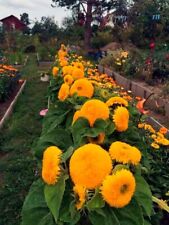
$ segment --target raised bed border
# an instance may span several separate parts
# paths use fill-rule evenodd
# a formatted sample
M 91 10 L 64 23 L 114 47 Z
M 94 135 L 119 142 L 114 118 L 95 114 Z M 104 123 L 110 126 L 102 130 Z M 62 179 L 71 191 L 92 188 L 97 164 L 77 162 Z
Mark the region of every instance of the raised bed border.
M 118 85 L 122 86 L 126 90 L 131 90 L 134 96 L 139 96 L 143 98 L 146 98 L 153 93 L 152 91 L 142 86 L 135 82 L 124 77 L 108 68 L 101 66 L 103 65 L 98 65 L 98 68 L 99 72 L 104 73 L 105 73 L 114 79 Z M 155 119 L 152 117 L 148 117 L 147 121 L 157 129 L 158 129 L 164 126 Z M 168 119 L 169 117 L 169 101 L 168 103 L 166 102 L 162 99 L 160 99 L 160 101 L 158 103 L 159 105 L 163 105 L 165 110 L 165 115 Z M 153 108 L 154 107 L 156 107 L 156 102 L 155 100 L 150 98 L 149 100 L 148 98 L 147 105 L 148 105 Z M 169 135 L 169 130 L 168 133 L 167 135 Z
M 2 129 L 6 121 L 10 116 L 13 110 L 14 106 L 16 103 L 18 99 L 18 98 L 22 92 L 25 86 L 27 81 L 25 80 L 18 91 L 15 97 L 8 108 L 3 117 L 0 121 L 0 129 Z

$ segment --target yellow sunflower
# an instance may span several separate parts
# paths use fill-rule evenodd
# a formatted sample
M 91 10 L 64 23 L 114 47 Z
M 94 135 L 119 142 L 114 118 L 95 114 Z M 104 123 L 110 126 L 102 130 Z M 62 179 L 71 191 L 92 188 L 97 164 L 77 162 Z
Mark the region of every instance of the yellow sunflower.
M 128 128 L 129 118 L 129 114 L 128 110 L 124 107 L 120 107 L 122 106 L 118 107 L 116 108 L 118 109 L 115 109 L 113 117 L 113 120 L 115 124 L 116 128 L 117 131 L 122 132 L 127 130 Z
M 101 119 L 105 120 L 109 118 L 109 109 L 107 105 L 103 102 L 97 99 L 93 99 L 91 100 L 87 100 L 89 101 L 85 102 L 81 109 L 81 116 L 87 118 L 89 122 L 91 127 L 92 127 L 97 119 Z
M 86 188 L 80 185 L 75 185 L 73 188 L 73 190 L 75 194 L 76 196 L 77 194 L 78 202 L 76 203 L 76 207 L 78 210 L 82 208 L 85 202 L 86 194 Z
M 94 92 L 94 88 L 90 81 L 85 78 L 81 78 L 83 79 L 79 79 L 74 82 L 70 89 L 70 94 L 71 96 L 76 93 L 77 93 L 78 96 L 81 96 L 90 98 L 92 97 Z
M 64 101 L 69 95 L 69 85 L 65 83 L 63 84 L 62 84 L 58 93 L 58 98 L 60 101 Z
M 116 172 L 115 174 L 107 176 L 103 182 L 103 184 L 101 188 L 101 193 L 103 197 L 103 198 L 111 207 L 120 208 L 121 208 L 129 204 L 133 195 L 135 191 L 136 184 L 135 179 L 132 173 L 129 171 L 125 169 L 123 169 L 121 170 Z
M 57 76 L 59 69 L 59 68 L 55 66 L 54 68 L 53 66 L 52 73 L 54 77 Z
M 71 85 L 72 84 L 74 80 L 72 76 L 68 74 L 66 76 L 65 74 L 64 81 L 65 83 L 69 85 Z
M 43 155 L 42 170 L 42 177 L 45 182 L 49 185 L 54 185 L 57 181 L 60 174 L 60 169 L 59 165 L 60 161 L 60 157 L 62 153 L 62 151 L 58 148 L 56 146 L 52 146 L 50 147 L 49 147 L 45 150 Z
M 83 70 L 76 67 L 74 67 L 72 73 L 72 77 L 75 79 L 79 79 L 84 77 L 84 71 Z
M 125 164 L 130 163 L 134 165 L 136 165 L 140 162 L 141 158 L 141 152 L 135 147 L 131 146 L 128 144 L 123 142 L 117 141 L 115 142 L 113 142 L 110 147 L 109 150 L 110 155 L 113 160 L 117 160 L 115 161 L 118 162 Z
M 127 107 L 128 106 L 128 102 L 123 98 L 121 97 L 111 97 L 106 103 L 109 107 L 114 105 L 115 104 L 121 105 Z
M 112 162 L 108 152 L 98 145 L 94 144 L 87 144 L 77 149 L 73 154 L 70 160 L 70 166 L 69 164 L 71 178 L 76 185 L 80 185 L 85 187 L 89 189 L 93 189 L 101 185 L 102 182 L 107 175 L 111 172 L 112 166 Z

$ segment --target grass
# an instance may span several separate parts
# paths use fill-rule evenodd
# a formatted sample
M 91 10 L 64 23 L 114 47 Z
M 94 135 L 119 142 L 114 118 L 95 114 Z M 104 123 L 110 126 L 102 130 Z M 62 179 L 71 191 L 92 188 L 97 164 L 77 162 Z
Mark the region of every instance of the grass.
M 42 69 L 37 67 L 35 57 L 31 56 L 29 60 L 27 65 L 22 69 L 23 78 L 27 78 L 27 83 L 25 88 L 16 105 L 12 116 L 3 129 L 0 133 L 0 200 L 0 225 L 20 225 L 20 214 L 24 199 L 33 180 L 37 178 L 35 176 L 36 170 L 36 163 L 31 153 L 31 149 L 33 144 L 37 139 L 40 135 L 41 131 L 42 119 L 39 115 L 39 111 L 47 106 L 47 84 L 40 81 L 40 77 L 38 71 Z M 44 71 L 47 68 L 43 68 Z

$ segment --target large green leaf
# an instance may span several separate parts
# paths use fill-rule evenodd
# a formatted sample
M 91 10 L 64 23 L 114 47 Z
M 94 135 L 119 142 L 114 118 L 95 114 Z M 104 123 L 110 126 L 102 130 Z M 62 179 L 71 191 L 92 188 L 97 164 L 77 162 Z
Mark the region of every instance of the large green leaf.
M 145 180 L 142 176 L 137 175 L 135 176 L 136 182 L 136 188 L 135 197 L 140 205 L 142 206 L 147 216 L 151 216 L 152 210 L 152 194 L 150 189 L 149 186 Z
M 77 146 L 84 144 L 85 142 L 86 137 L 97 137 L 100 133 L 105 132 L 105 130 L 107 125 L 106 121 L 105 121 L 101 119 L 97 119 L 95 122 L 93 127 L 90 127 L 88 120 L 84 118 L 79 118 L 74 124 L 72 127 L 72 132 L 74 143 L 76 143 L 76 147 Z
M 60 208 L 62 201 L 65 189 L 65 180 L 68 178 L 65 176 L 61 176 L 58 181 L 55 185 L 46 185 L 44 191 L 46 203 L 55 219 L 56 224 L 57 223 L 59 215 Z
M 72 140 L 70 132 L 65 130 L 66 129 L 59 128 L 55 128 L 54 130 L 48 133 L 43 135 L 40 137 L 36 147 L 35 148 L 35 154 L 38 158 L 42 158 L 43 153 L 46 148 L 50 146 L 56 146 L 60 148 L 61 150 L 65 150 L 70 146 L 72 145 Z
M 124 225 L 122 224 L 121 224 L 111 208 L 105 207 L 106 208 L 95 210 L 96 211 L 91 211 L 89 215 L 89 218 L 92 224 L 95 225 Z
M 86 207 L 87 205 L 88 210 L 93 210 L 99 208 L 103 208 L 105 206 L 105 202 L 102 197 L 100 193 L 99 194 L 99 190 L 96 190 L 95 194 L 94 195 L 91 199 L 91 200 L 87 202 Z
M 120 225 L 144 225 L 143 213 L 142 212 L 141 208 L 135 199 L 133 198 L 130 203 L 126 206 L 122 208 L 113 210 L 116 216 L 119 220 L 120 221 Z
M 45 201 L 44 194 L 44 184 L 39 178 L 39 180 L 34 182 L 31 187 L 29 192 L 25 200 L 22 211 L 22 225 L 55 225 L 52 215 L 49 210 Z

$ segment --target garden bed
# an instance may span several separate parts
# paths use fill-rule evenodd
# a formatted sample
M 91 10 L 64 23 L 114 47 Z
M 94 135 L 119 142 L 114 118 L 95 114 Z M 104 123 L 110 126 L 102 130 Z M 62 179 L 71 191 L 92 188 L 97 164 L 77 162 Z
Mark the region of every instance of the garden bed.
M 8 99 L 4 102 L 0 102 L 0 129 L 3 127 L 4 123 L 8 118 L 9 117 L 16 102 L 24 87 L 26 83 L 26 81 L 22 82 L 23 83 L 18 82 L 18 85 L 17 83 L 16 88 L 12 93 Z
M 143 98 L 147 98 L 151 95 L 146 104 L 146 106 L 150 111 L 150 116 L 152 116 L 156 118 L 160 123 L 155 125 L 158 127 L 160 126 L 159 124 L 161 123 L 168 127 L 169 127 L 168 119 L 169 117 L 169 102 L 167 97 L 165 98 L 161 96 L 161 89 L 160 87 L 152 86 L 149 85 L 143 81 L 139 81 L 128 79 L 114 71 L 108 68 L 105 68 L 102 66 L 100 64 L 98 68 L 100 72 L 103 72 L 107 74 L 113 78 L 120 86 L 124 87 L 125 90 L 130 90 L 134 96 L 138 96 Z M 154 121 L 150 119 L 154 124 L 153 125 L 156 123 Z

